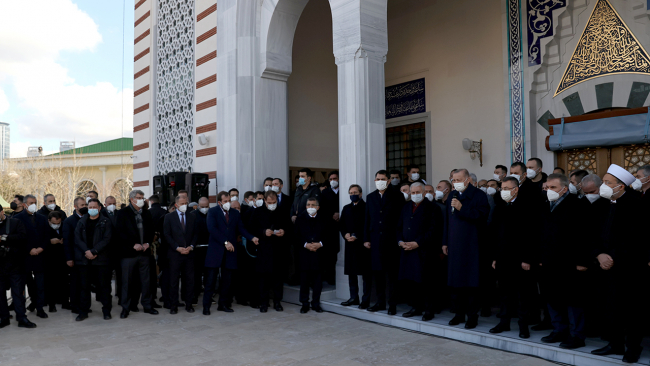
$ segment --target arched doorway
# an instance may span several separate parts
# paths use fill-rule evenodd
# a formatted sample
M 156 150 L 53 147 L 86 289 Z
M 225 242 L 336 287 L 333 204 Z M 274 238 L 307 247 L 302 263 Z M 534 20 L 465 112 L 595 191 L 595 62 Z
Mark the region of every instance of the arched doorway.
M 118 208 L 123 203 L 128 204 L 129 198 L 129 194 L 133 188 L 133 182 L 127 179 L 122 178 L 115 181 L 112 187 L 110 195 L 116 198 L 117 206 Z
M 76 193 L 75 197 L 86 197 L 88 193 L 88 192 L 93 191 L 98 192 L 98 190 L 97 186 L 93 181 L 89 180 L 82 180 L 77 186 Z
M 305 7 L 299 19 L 294 36 L 292 52 L 292 72 L 287 82 L 288 112 L 289 167 L 292 178 L 299 169 L 307 167 L 319 173 L 317 181 L 321 183 L 329 171 L 338 169 L 339 162 L 338 133 L 337 69 L 333 52 L 332 27 L 332 17 L 329 0 L 310 0 Z M 292 189 L 295 189 L 295 181 L 291 179 Z

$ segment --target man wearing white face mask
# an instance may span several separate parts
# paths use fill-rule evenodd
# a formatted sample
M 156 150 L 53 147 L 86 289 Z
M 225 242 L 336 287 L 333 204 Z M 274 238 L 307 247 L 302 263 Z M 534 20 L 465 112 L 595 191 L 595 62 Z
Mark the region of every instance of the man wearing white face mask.
M 65 212 L 56 204 L 56 200 L 53 194 L 46 194 L 44 197 L 44 205 L 37 212 L 47 217 L 49 213 L 54 211 L 63 213 L 63 217 L 64 221 L 67 216 Z
M 237 304 L 242 305 L 249 305 L 255 309 L 259 308 L 259 293 L 255 273 L 255 266 L 256 258 L 253 258 L 256 246 L 242 239 L 241 245 L 243 250 L 237 251 L 237 261 L 238 269 L 233 275 L 233 284 L 234 294 Z M 264 206 L 265 191 L 256 191 L 249 201 L 251 203 L 250 207 L 246 205 L 242 205 L 241 210 L 241 217 L 245 228 L 249 233 L 254 228 L 255 222 L 253 217 L 258 210 Z M 236 203 L 231 201 L 231 208 L 235 208 Z M 266 183 L 270 183 L 267 179 Z
M 571 173 L 569 180 L 570 181 L 569 188 L 569 192 L 572 194 L 576 194 L 580 198 L 584 198 L 584 193 L 582 185 L 582 179 L 590 173 L 584 170 L 578 170 Z
M 444 236 L 442 246 L 443 253 L 448 256 L 448 285 L 453 291 L 458 308 L 456 314 L 449 324 L 453 326 L 465 322 L 465 316 L 469 315 L 465 328 L 472 329 L 476 327 L 478 323 L 480 271 L 484 261 L 481 255 L 481 244 L 487 240 L 487 221 L 490 210 L 486 195 L 477 188 L 469 184 L 469 172 L 465 169 L 458 169 L 453 175 L 454 190 L 451 200 L 447 199 Z
M 412 306 L 411 310 L 402 315 L 407 318 L 422 315 L 422 321 L 433 320 L 436 307 L 434 303 L 437 292 L 435 274 L 440 261 L 439 253 L 442 237 L 443 220 L 441 211 L 427 199 L 424 198 L 424 184 L 415 182 L 410 186 L 412 201 L 403 206 L 396 230 L 397 243 L 400 249 L 399 280 L 405 281 Z
M 24 202 L 25 210 L 13 218 L 23 221 L 27 234 L 25 244 L 25 248 L 28 253 L 26 260 L 26 282 L 32 302 L 29 308 L 32 312 L 34 308 L 37 310 L 37 316 L 41 318 L 47 318 L 48 316 L 43 309 L 45 302 L 45 257 L 42 253 L 47 250 L 50 244 L 48 236 L 49 228 L 47 217 L 37 213 L 37 201 L 35 196 L 31 195 L 25 195 Z
M 255 290 L 259 299 L 260 312 L 267 313 L 269 306 L 269 291 L 273 289 L 273 303 L 275 311 L 284 311 L 281 303 L 283 296 L 283 280 L 286 268 L 285 261 L 287 243 L 285 239 L 285 228 L 289 221 L 278 211 L 277 194 L 271 190 L 265 193 L 264 205 L 258 209 L 254 210 L 251 222 L 251 233 L 260 239 L 257 246 L 257 257 L 251 272 L 256 276 L 258 285 Z
M 532 158 L 527 161 L 526 167 L 527 169 L 527 178 L 541 191 L 543 185 L 547 180 L 547 175 L 542 171 L 543 165 L 542 160 L 538 158 Z
M 493 179 L 497 181 L 498 182 L 502 182 L 503 180 L 507 175 L 507 170 L 506 166 L 502 165 L 497 165 L 494 170 Z
M 198 240 L 198 235 L 196 215 L 187 215 L 187 197 L 176 196 L 175 203 L 177 209 L 175 213 L 165 215 L 163 227 L 163 233 L 168 247 L 170 290 L 169 302 L 170 306 L 170 314 L 177 314 L 179 303 L 179 283 L 182 274 L 183 283 L 182 288 L 185 293 L 186 304 L 185 308 L 187 312 L 192 313 L 194 312 L 191 302 L 195 296 L 194 291 L 195 287 L 194 282 L 194 250 Z
M 50 228 L 47 236 L 50 241 L 50 245 L 45 257 L 45 271 L 46 275 L 45 280 L 45 294 L 46 302 L 49 306 L 48 312 L 52 313 L 57 311 L 56 306 L 57 303 L 66 305 L 69 309 L 68 291 L 69 283 L 68 276 L 69 268 L 66 264 L 66 258 L 63 243 L 63 231 L 61 226 L 64 217 L 62 213 L 58 211 L 52 211 L 47 215 Z
M 420 172 L 419 166 L 415 164 L 409 164 L 406 169 L 407 173 L 405 178 L 401 181 L 402 184 L 406 183 L 410 185 L 411 184 L 417 182 L 419 182 L 426 185 L 426 181 L 421 177 Z
M 511 165 L 510 170 L 510 176 L 518 179 L 520 188 L 519 193 L 519 199 L 531 202 L 536 201 L 535 203 L 538 203 L 544 199 L 542 194 L 542 190 L 541 185 L 539 185 L 530 180 L 527 175 L 528 174 L 526 166 L 521 162 L 516 162 Z
M 403 195 L 404 199 L 406 202 L 410 201 L 410 184 L 408 183 L 401 183 L 400 190 L 401 194 Z
M 249 233 L 244 226 L 240 212 L 231 208 L 231 197 L 226 191 L 218 192 L 218 205 L 209 210 L 206 222 L 210 237 L 205 265 L 207 273 L 206 284 L 203 299 L 203 315 L 209 315 L 218 272 L 221 268 L 221 283 L 219 301 L 217 310 L 229 313 L 234 311 L 231 307 L 232 302 L 231 287 L 233 272 L 238 269 L 237 256 L 237 251 L 244 249 L 235 247 L 238 234 L 257 245 L 258 239 Z
M 194 251 L 194 299 L 191 300 L 193 305 L 198 303 L 198 298 L 204 286 L 205 272 L 205 261 L 207 253 L 207 249 L 209 240 L 209 234 L 206 221 L 208 212 L 210 208 L 208 197 L 201 197 L 198 202 L 199 205 L 197 210 L 191 212 L 190 215 L 194 215 L 196 220 L 197 242 Z
M 325 218 L 318 213 L 320 209 L 320 204 L 316 198 L 308 198 L 306 205 L 306 212 L 298 217 L 296 221 L 296 228 L 299 243 L 302 243 L 303 247 L 300 251 L 299 257 L 300 267 L 300 289 L 299 300 L 302 304 L 300 312 L 302 314 L 307 313 L 311 309 L 321 314 L 323 310 L 320 305 L 320 297 L 322 289 L 322 276 L 327 261 L 326 250 L 334 244 L 328 240 L 327 229 Z M 310 304 L 309 297 L 309 292 L 310 286 L 312 291 L 312 298 Z
M 338 254 L 340 250 L 340 242 L 338 233 L 340 209 L 339 202 L 339 171 L 333 171 L 328 174 L 329 187 L 322 191 L 320 200 L 321 204 L 321 208 L 320 213 L 324 215 L 326 219 L 328 240 L 332 245 L 327 252 L 326 267 L 323 274 L 324 280 L 331 285 L 335 285 L 336 274 L 335 270 Z
M 585 347 L 585 300 L 588 294 L 586 292 L 588 280 L 586 272 L 591 261 L 588 254 L 587 241 L 588 237 L 580 230 L 574 228 L 586 226 L 586 213 L 589 209 L 589 204 L 575 195 L 569 193 L 569 181 L 565 175 L 552 174 L 547 178 L 547 195 L 550 203 L 543 222 L 542 241 L 539 260 L 536 267 L 541 270 L 541 279 L 544 285 L 543 293 L 546 299 L 553 329 L 551 334 L 542 338 L 542 342 L 549 343 L 560 343 L 560 348 L 573 349 Z
M 107 196 L 105 200 L 105 204 L 100 213 L 105 216 L 109 218 L 112 224 L 115 225 L 117 214 L 116 200 L 115 197 L 111 196 Z M 151 203 L 151 198 L 150 201 Z
M 150 265 L 151 247 L 155 234 L 154 224 L 150 211 L 143 208 L 145 204 L 144 193 L 139 190 L 134 190 L 129 193 L 129 206 L 118 211 L 115 228 L 120 237 L 120 247 L 116 249 L 120 252 L 121 260 L 122 288 L 121 301 L 122 310 L 120 318 L 124 319 L 128 317 L 133 303 L 138 300 L 133 297 L 132 285 L 138 280 L 141 291 L 141 301 L 145 313 L 155 315 L 159 313 L 152 305 L 154 295 L 151 290 L 151 278 Z
M 643 197 L 642 200 L 647 204 L 650 199 L 650 195 L 646 194 L 650 188 L 650 165 L 645 165 L 637 170 L 636 175 L 636 180 L 631 184 L 632 188 L 636 190 L 641 192 Z
M 388 189 L 388 172 L 380 169 L 375 176 L 375 184 L 376 190 L 367 195 L 364 236 L 364 246 L 371 250 L 371 266 L 377 294 L 377 303 L 366 310 L 373 312 L 386 310 L 387 302 L 386 289 L 388 293 L 388 315 L 395 315 L 397 302 L 395 295 L 395 286 L 398 278 L 400 250 L 399 246 L 395 245 L 395 240 L 398 220 L 405 201 L 401 193 L 394 189 Z
M 626 187 L 634 182 L 635 177 L 622 167 L 612 164 L 603 177 L 603 183 L 600 188 L 600 196 L 611 201 L 610 208 L 600 234 L 601 239 L 597 248 L 593 249 L 591 259 L 595 257 L 600 265 L 596 270 L 602 274 L 601 292 L 607 305 L 607 332 L 602 335 L 608 338 L 609 344 L 605 347 L 592 351 L 595 355 L 624 354 L 623 361 L 629 363 L 637 362 L 642 349 L 641 344 L 645 322 L 642 315 L 646 307 L 646 292 L 641 289 L 639 285 L 647 283 L 648 270 L 650 266 L 647 242 L 639 239 L 639 232 L 629 228 L 641 228 L 648 224 L 647 209 L 630 188 L 629 192 Z

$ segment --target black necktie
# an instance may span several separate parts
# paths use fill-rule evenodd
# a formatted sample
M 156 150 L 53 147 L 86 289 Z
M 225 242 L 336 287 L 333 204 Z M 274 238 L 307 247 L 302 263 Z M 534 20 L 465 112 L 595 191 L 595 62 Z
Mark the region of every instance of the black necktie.
M 180 214 L 181 216 L 181 223 L 184 233 L 185 231 L 185 224 L 184 213 L 181 212 Z
M 229 212 L 227 211 L 225 211 L 225 214 L 226 222 L 229 223 Z

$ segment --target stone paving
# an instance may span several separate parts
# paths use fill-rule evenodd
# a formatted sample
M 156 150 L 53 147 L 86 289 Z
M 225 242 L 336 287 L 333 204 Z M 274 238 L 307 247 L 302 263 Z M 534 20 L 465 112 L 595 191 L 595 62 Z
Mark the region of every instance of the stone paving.
M 217 311 L 214 305 L 211 316 L 203 316 L 199 305 L 193 315 L 182 310 L 176 315 L 171 315 L 164 308 L 159 315 L 132 313 L 127 320 L 119 319 L 119 308 L 113 308 L 113 320 L 103 320 L 99 303 L 93 302 L 93 312 L 84 322 L 75 322 L 71 312 L 59 310 L 47 319 L 39 319 L 31 312 L 28 317 L 39 326 L 33 330 L 18 328 L 16 322 L 0 330 L 0 365 L 56 365 L 136 365 L 140 366 L 189 365 L 325 365 L 329 366 L 398 365 L 495 365 L 540 366 L 553 364 L 537 358 L 485 348 L 380 325 L 326 312 L 319 314 L 312 311 L 300 315 L 298 306 L 284 303 L 284 313 L 271 310 L 264 314 L 255 309 L 235 305 L 232 315 Z

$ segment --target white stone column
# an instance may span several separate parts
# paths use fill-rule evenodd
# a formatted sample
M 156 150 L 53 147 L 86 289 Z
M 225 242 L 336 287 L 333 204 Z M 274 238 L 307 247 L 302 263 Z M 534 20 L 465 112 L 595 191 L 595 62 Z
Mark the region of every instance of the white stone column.
M 341 186 L 340 203 L 341 208 L 350 201 L 346 190 L 352 184 L 359 184 L 363 189 L 364 197 L 374 190 L 374 175 L 377 171 L 386 167 L 385 116 L 385 84 L 384 69 L 385 57 L 388 49 L 387 30 L 387 0 L 330 0 L 333 19 L 333 35 L 334 53 L 338 70 L 339 166 Z M 344 258 L 343 241 L 337 264 L 337 297 L 346 299 L 350 296 L 347 278 L 343 273 Z

